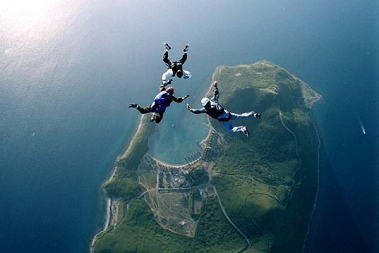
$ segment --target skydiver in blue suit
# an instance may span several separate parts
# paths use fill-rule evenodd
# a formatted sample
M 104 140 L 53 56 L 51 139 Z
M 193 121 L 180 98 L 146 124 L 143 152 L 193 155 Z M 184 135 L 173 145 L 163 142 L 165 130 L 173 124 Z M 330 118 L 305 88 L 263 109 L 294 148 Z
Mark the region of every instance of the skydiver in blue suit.
M 144 107 L 140 107 L 135 103 L 129 104 L 128 108 L 135 108 L 142 114 L 149 113 L 153 113 L 152 117 L 151 117 L 150 121 L 154 121 L 158 124 L 160 123 L 163 117 L 165 111 L 170 105 L 172 101 L 177 102 L 175 103 L 180 103 L 190 96 L 186 95 L 182 97 L 178 98 L 174 96 L 173 97 L 174 92 L 174 88 L 170 86 L 166 89 L 164 85 L 160 85 L 160 92 L 156 95 L 152 104 L 148 106 Z

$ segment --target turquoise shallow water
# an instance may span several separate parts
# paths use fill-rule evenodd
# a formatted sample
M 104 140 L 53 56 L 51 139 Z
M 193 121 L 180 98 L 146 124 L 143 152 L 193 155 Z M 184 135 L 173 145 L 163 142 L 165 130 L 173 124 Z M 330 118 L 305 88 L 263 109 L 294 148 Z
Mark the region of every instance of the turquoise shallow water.
M 351 252 L 364 248 L 368 253 L 377 251 L 378 225 L 378 117 L 378 17 L 376 1 L 359 2 L 325 1 L 307 4 L 300 0 L 274 1 L 239 1 L 238 5 L 231 1 L 195 1 L 185 6 L 177 6 L 175 1 L 115 1 L 111 3 L 99 0 L 61 1 L 50 1 L 53 7 L 43 8 L 24 19 L 25 10 L 19 12 L 3 7 L 0 12 L 0 32 L 3 39 L 0 43 L 0 184 L 0 216 L 1 236 L 0 248 L 2 252 L 86 252 L 93 235 L 103 225 L 105 204 L 100 186 L 109 175 L 116 157 L 123 152 L 135 130 L 140 116 L 137 111 L 125 108 L 128 103 L 149 104 L 157 92 L 161 75 L 165 68 L 162 61 L 163 43 L 168 40 L 173 48 L 169 55 L 178 59 L 182 53 L 181 48 L 187 41 L 191 44 L 186 67 L 194 76 L 188 80 L 174 80 L 177 95 L 190 94 L 189 103 L 197 107 L 215 68 L 220 65 L 236 65 L 266 59 L 285 68 L 305 81 L 325 99 L 313 109 L 322 141 L 321 186 L 319 201 L 308 242 L 309 252 L 325 252 L 331 248 L 335 252 Z M 160 141 L 153 145 L 150 152 L 167 162 L 182 163 L 185 155 L 199 149 L 196 140 L 205 137 L 204 117 L 196 115 L 186 115 L 185 103 L 171 105 L 156 132 L 155 138 Z

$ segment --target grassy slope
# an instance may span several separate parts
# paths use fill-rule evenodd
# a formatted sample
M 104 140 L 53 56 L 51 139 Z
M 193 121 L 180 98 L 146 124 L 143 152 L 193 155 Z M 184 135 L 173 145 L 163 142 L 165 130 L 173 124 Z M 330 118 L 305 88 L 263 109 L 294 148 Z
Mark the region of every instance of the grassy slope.
M 318 137 L 311 117 L 309 108 L 305 106 L 299 82 L 292 77 L 288 72 L 267 62 L 262 62 L 246 67 L 222 67 L 214 77 L 219 80 L 219 86 L 221 91 L 220 102 L 232 112 L 241 112 L 252 109 L 261 112 L 263 116 L 260 121 L 238 122 L 248 126 L 251 136 L 247 139 L 242 136 L 226 136 L 229 146 L 225 152 L 225 156 L 219 160 L 214 169 L 225 174 L 219 179 L 214 177 L 215 187 L 224 191 L 218 192 L 224 200 L 224 207 L 231 209 L 230 216 L 244 231 L 252 241 L 259 231 L 263 234 L 272 235 L 273 239 L 267 241 L 272 245 L 271 252 L 301 252 L 308 221 L 312 210 L 318 183 Z M 287 187 L 291 189 L 289 202 L 285 205 L 280 205 L 271 198 L 263 197 L 261 193 L 270 193 L 272 197 L 276 193 L 282 191 Z M 266 189 L 258 184 L 251 183 L 251 177 L 258 179 L 274 186 L 274 190 Z M 279 110 L 283 116 L 283 121 L 290 130 L 295 133 L 296 137 L 284 128 L 279 117 Z M 225 175 L 232 172 L 239 177 Z M 232 178 L 229 183 L 225 184 L 227 177 Z M 215 123 L 215 127 L 222 131 Z M 278 93 L 270 92 L 274 90 Z

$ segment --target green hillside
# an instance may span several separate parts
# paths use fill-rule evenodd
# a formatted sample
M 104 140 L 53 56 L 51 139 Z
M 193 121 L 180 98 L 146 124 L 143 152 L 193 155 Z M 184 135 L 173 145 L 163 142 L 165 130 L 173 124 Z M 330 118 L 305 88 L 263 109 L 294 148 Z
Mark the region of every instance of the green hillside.
M 234 120 L 233 125 L 246 125 L 250 131 L 250 138 L 240 134 L 228 134 L 217 120 L 209 119 L 212 126 L 208 137 L 202 141 L 203 151 L 183 166 L 172 166 L 161 162 L 148 155 L 148 138 L 153 132 L 151 124 L 147 127 L 145 118 L 127 151 L 116 163 L 114 175 L 105 183 L 105 189 L 111 200 L 110 209 L 110 220 L 105 230 L 96 236 L 91 249 L 95 252 L 257 252 L 301 252 L 312 212 L 318 185 L 318 156 L 319 140 L 310 109 L 314 102 L 322 98 L 303 82 L 285 70 L 267 61 L 262 61 L 249 65 L 241 65 L 233 67 L 222 66 L 216 69 L 212 79 L 218 81 L 220 92 L 219 102 L 230 111 L 238 113 L 254 110 L 262 114 L 262 119 Z M 214 89 L 210 88 L 210 96 Z

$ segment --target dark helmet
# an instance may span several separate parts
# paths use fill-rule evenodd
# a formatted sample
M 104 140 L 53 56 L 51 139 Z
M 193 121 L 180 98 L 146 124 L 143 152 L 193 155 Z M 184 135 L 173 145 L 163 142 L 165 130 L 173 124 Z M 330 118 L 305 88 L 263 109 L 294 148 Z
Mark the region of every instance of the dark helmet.
M 180 78 L 183 76 L 183 73 L 181 69 L 178 69 L 176 73 L 177 77 Z
M 174 88 L 170 86 L 170 88 L 169 86 L 166 90 L 169 94 L 173 94 L 174 92 Z

